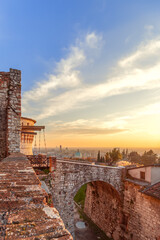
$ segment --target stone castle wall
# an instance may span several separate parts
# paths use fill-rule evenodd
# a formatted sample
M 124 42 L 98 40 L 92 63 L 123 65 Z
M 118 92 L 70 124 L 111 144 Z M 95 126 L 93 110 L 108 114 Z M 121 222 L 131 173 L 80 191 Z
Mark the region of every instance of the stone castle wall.
M 56 170 L 54 176 L 54 178 L 51 183 L 53 190 L 53 201 L 63 220 L 67 229 L 74 235 L 74 203 L 73 199 L 80 187 L 86 183 L 94 181 L 102 181 L 107 183 L 115 189 L 120 195 L 123 190 L 123 180 L 122 182 L 124 172 L 122 168 L 106 167 L 104 166 L 94 165 L 83 163 L 68 161 L 60 160 L 56 160 Z
M 122 211 L 122 202 L 120 197 L 117 191 L 108 184 L 104 182 L 96 181 L 98 182 L 94 182 L 87 184 L 86 198 L 85 201 L 84 211 L 89 218 L 98 226 L 104 231 L 109 238 L 114 237 L 114 239 L 118 239 L 121 234 L 120 224 L 122 219 L 121 213 Z
M 160 240 L 160 200 L 144 194 L 140 192 L 141 186 L 135 184 L 125 180 L 124 187 L 124 197 L 121 203 L 119 202 L 114 190 L 111 189 L 106 183 L 102 182 L 92 182 L 92 184 L 88 184 L 87 188 L 84 211 L 91 219 L 96 224 L 105 232 L 108 237 L 111 237 L 115 240 Z
M 7 138 L 6 134 L 7 124 L 7 101 L 8 93 L 9 77 L 9 73 L 3 73 L 1 71 L 0 76 L 0 100 L 1 104 L 0 111 L 0 145 L 0 160 L 6 157 L 7 153 L 7 146 L 6 148 L 7 143 L 6 142 Z
M 0 100 L 1 104 L 0 111 L 0 123 L 1 121 L 0 128 L 0 160 L 4 158 L 8 155 L 15 152 L 20 152 L 20 145 L 21 127 L 20 123 L 21 113 L 21 71 L 12 69 L 10 69 L 10 72 L 0 72 Z
M 125 238 L 123 239 L 132 240 L 160 240 L 160 200 L 147 195 L 140 192 L 141 187 L 140 186 L 130 182 L 126 181 L 125 184 L 124 199 L 124 203 L 123 210 L 126 221 L 126 232 L 124 236 Z

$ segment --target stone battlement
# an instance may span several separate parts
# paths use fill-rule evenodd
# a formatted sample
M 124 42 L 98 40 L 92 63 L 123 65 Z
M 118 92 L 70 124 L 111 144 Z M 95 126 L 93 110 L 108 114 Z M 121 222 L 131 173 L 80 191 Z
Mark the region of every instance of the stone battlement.
M 26 155 L 32 165 L 32 167 L 37 168 L 50 168 L 54 166 L 55 166 L 56 162 L 56 158 L 54 157 L 46 157 L 48 156 L 41 154 L 37 154 L 39 155 Z

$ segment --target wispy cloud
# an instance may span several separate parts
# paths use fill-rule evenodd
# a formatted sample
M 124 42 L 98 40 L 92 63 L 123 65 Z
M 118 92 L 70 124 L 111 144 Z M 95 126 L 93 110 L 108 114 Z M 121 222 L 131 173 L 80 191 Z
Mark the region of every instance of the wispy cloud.
M 57 134 L 61 134 L 61 136 L 66 135 L 83 135 L 108 135 L 115 134 L 128 131 L 127 130 L 127 129 L 115 126 L 115 125 L 111 127 L 109 126 L 109 122 L 105 121 L 101 121 L 98 119 L 89 119 L 91 120 L 85 119 L 76 119 L 78 120 L 68 122 L 62 121 L 53 121 L 52 123 L 48 124 L 48 127 L 51 127 L 55 135 Z
M 147 132 L 151 134 L 153 132 L 153 128 L 155 128 L 158 133 L 160 131 L 159 128 L 157 130 L 157 126 L 153 126 L 153 123 L 151 122 L 149 123 L 151 127 L 152 125 L 152 130 L 151 132 L 149 128 L 148 130 L 148 126 L 146 123 L 148 117 L 152 116 L 154 120 L 155 119 L 160 117 L 160 99 L 157 99 L 157 101 L 153 102 L 152 103 L 142 107 L 136 107 L 133 109 L 128 109 L 127 111 L 111 114 L 106 116 L 107 120 L 105 123 L 108 127 L 112 128 L 116 127 L 120 129 L 127 129 L 132 132 L 143 131 Z M 140 123 L 141 121 L 141 125 Z
M 119 60 L 117 63 L 116 71 L 112 72 L 112 78 L 104 80 L 98 79 L 100 83 L 92 84 L 85 84 L 85 75 L 81 80 L 80 68 L 82 65 L 87 66 L 87 62 L 92 52 L 100 48 L 102 41 L 102 37 L 94 33 L 90 33 L 85 36 L 84 40 L 77 40 L 75 46 L 70 47 L 68 58 L 61 59 L 55 70 L 56 74 L 49 75 L 48 79 L 43 82 L 37 84 L 37 86 L 30 91 L 25 93 L 23 97 L 23 106 L 25 107 L 29 104 L 37 106 L 36 105 L 39 100 L 41 104 L 41 108 L 36 114 L 36 118 L 41 119 L 56 115 L 60 113 L 67 112 L 71 110 L 84 107 L 89 103 L 94 102 L 99 99 L 106 98 L 111 96 L 144 90 L 160 88 L 160 38 L 158 37 L 147 42 L 140 44 L 136 51 L 124 58 Z M 55 93 L 57 88 L 65 88 L 65 90 L 57 95 Z
M 50 98 L 50 101 L 47 106 L 47 111 L 45 110 L 37 117 L 40 119 L 44 118 L 64 112 L 68 111 L 76 107 L 82 108 L 86 102 L 93 102 L 99 99 L 105 98 L 111 96 L 123 94 L 131 92 L 149 89 L 153 89 L 159 87 L 160 87 L 160 76 L 159 74 L 160 64 L 145 71 L 136 70 L 130 74 L 129 74 L 109 80 L 105 83 L 88 86 L 82 86 L 81 88 L 77 88 L 73 90 L 68 91 L 56 97 Z
M 36 87 L 31 90 L 32 91 L 25 92 L 23 97 L 26 102 L 30 100 L 34 101 L 38 101 L 41 97 L 44 97 L 48 95 L 48 94 L 51 90 L 55 90 L 58 88 L 73 88 L 79 85 L 81 81 L 80 76 L 80 72 L 77 68 L 84 62 L 86 58 L 82 49 L 80 49 L 77 47 L 71 47 L 70 50 L 69 56 L 65 59 L 61 59 L 61 60 L 57 65 L 55 70 L 56 74 L 51 74 L 47 76 L 47 80 L 40 82 L 38 82 Z
M 76 40 L 76 44 L 74 46 L 70 46 L 68 50 L 68 54 L 66 58 L 62 58 L 59 62 L 57 62 L 55 69 L 52 71 L 55 73 L 47 75 L 46 79 L 39 82 L 36 85 L 33 89 L 29 91 L 24 93 L 23 98 L 23 103 L 24 105 L 28 103 L 30 101 L 38 101 L 47 96 L 48 98 L 48 94 L 55 90 L 59 88 L 64 88 L 68 89 L 70 88 L 74 88 L 80 85 L 82 80 L 80 76 L 80 72 L 79 68 L 85 64 L 88 59 L 88 52 L 90 51 L 94 51 L 98 48 L 100 43 L 102 39 L 101 35 L 95 35 L 97 34 L 93 32 L 88 34 L 87 34 L 83 40 L 79 39 Z
M 141 119 L 145 120 L 144 119 L 150 116 L 155 116 L 160 115 L 160 98 L 159 101 L 146 105 L 147 106 L 132 109 L 128 109 L 127 111 L 116 113 L 105 116 L 104 115 L 102 119 L 95 118 L 91 119 L 78 119 L 74 121 L 53 121 L 48 124 L 48 128 L 51 129 L 54 134 L 60 134 L 61 136 L 68 135 L 66 136 L 78 134 L 79 135 L 111 135 L 119 133 L 119 134 L 127 132 L 131 132 L 134 133 L 138 131 L 144 131 L 144 130 L 149 133 L 150 133 L 150 129 L 146 128 L 145 124 L 143 124 L 144 126 L 139 129 L 139 120 Z
M 119 61 L 119 63 L 120 67 L 125 68 L 131 68 L 135 67 L 140 68 L 144 68 L 146 65 L 148 61 L 152 67 L 156 60 L 156 64 L 160 59 L 159 55 L 160 49 L 160 37 L 158 37 L 156 38 L 151 40 L 147 42 L 142 42 L 134 52 L 127 57 L 124 58 Z

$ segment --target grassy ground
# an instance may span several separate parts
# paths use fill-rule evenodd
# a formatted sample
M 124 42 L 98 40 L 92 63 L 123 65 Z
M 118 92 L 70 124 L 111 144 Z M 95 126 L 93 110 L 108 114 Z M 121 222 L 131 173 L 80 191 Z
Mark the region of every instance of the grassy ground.
M 74 198 L 74 200 L 77 204 L 81 206 L 82 210 L 84 208 L 85 198 L 86 194 L 87 184 L 86 184 L 82 186 L 77 193 Z

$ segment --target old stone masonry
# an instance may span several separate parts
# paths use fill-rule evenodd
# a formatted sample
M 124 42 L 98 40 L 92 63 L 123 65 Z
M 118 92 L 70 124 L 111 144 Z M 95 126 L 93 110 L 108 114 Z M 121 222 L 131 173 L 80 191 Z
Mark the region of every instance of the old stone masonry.
M 87 188 L 84 211 L 91 220 L 104 231 L 109 238 L 116 240 L 160 240 L 160 183 L 156 178 L 154 183 L 153 178 L 144 180 L 135 178 L 131 172 L 139 173 L 142 171 L 147 172 L 152 169 L 154 173 L 159 171 L 159 166 L 137 168 L 132 170 L 121 167 L 113 167 L 88 164 L 83 162 L 77 162 L 69 160 L 58 160 L 54 161 L 54 165 L 51 169 L 51 181 L 53 202 L 64 222 L 66 227 L 72 234 L 74 237 L 74 197 L 81 186 L 87 183 Z
M 56 160 L 56 170 L 54 176 L 54 180 L 52 181 L 53 191 L 53 198 L 55 206 L 59 212 L 64 222 L 67 229 L 73 234 L 74 232 L 74 204 L 73 199 L 75 195 L 82 185 L 94 181 L 102 181 L 110 184 L 115 190 L 119 195 L 119 197 L 122 197 L 123 187 L 124 168 L 118 167 L 111 167 L 95 165 L 88 164 L 61 160 Z

